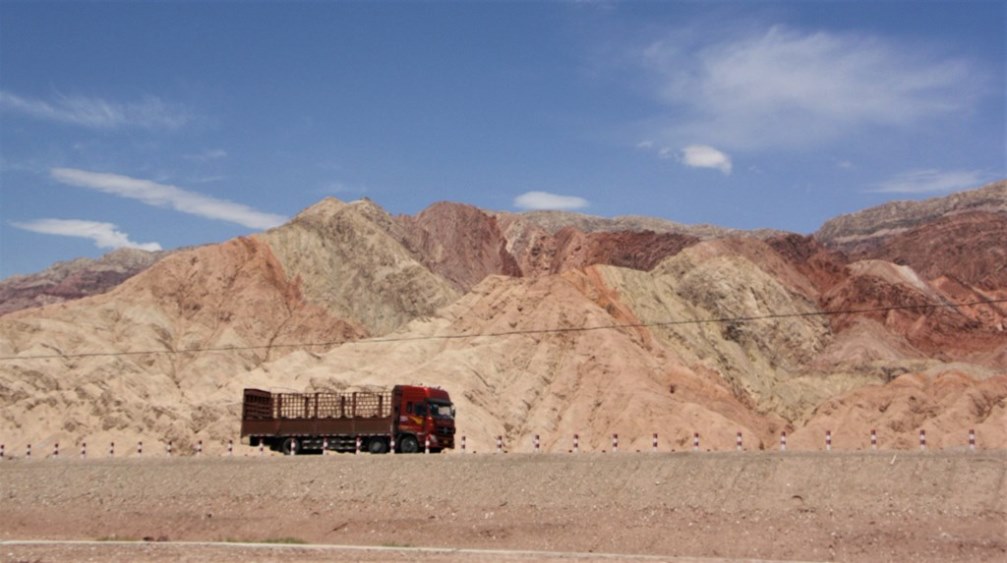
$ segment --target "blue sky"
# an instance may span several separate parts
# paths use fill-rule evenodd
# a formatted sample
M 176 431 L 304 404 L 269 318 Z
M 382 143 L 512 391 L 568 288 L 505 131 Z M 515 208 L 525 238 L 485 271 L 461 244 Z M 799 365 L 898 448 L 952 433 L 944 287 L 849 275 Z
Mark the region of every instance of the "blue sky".
M 436 201 L 460 201 L 491 210 L 566 209 L 603 216 L 640 215 L 741 228 L 769 227 L 809 233 L 831 217 L 895 199 L 920 199 L 978 186 L 1005 176 L 1005 47 L 1007 2 L 731 2 L 295 3 L 70 3 L 0 2 L 0 277 L 37 271 L 56 261 L 103 254 L 116 247 L 169 248 L 220 241 L 274 226 L 328 195 L 349 201 L 367 196 L 393 213 L 414 214 Z

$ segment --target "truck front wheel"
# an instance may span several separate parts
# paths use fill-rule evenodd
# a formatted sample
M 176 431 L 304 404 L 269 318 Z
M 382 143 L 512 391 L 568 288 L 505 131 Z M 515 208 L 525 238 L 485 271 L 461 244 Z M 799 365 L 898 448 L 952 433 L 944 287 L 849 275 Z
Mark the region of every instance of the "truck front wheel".
M 417 453 L 419 450 L 418 439 L 414 436 L 409 435 L 405 435 L 400 438 L 400 451 L 403 453 Z

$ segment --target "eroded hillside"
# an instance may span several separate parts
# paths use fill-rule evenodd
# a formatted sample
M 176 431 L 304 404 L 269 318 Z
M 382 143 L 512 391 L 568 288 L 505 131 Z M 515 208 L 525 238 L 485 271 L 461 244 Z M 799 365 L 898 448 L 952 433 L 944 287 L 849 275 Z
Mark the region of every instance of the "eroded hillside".
M 546 449 L 565 450 L 578 432 L 584 448 L 603 448 L 614 432 L 631 448 L 646 448 L 653 431 L 673 447 L 686 447 L 698 430 L 709 448 L 731 448 L 738 430 L 765 446 L 786 430 L 797 447 L 820 447 L 823 430 L 846 428 L 861 439 L 836 442 L 839 448 L 863 448 L 867 429 L 883 430 L 887 445 L 909 448 L 922 428 L 935 444 L 954 445 L 973 427 L 985 446 L 1007 448 L 1007 290 L 1004 274 L 1005 183 L 919 205 L 895 205 L 831 223 L 813 237 L 767 232 L 752 234 L 642 220 L 608 220 L 560 214 L 497 215 L 459 204 L 439 203 L 415 217 L 392 217 L 373 202 L 322 201 L 280 227 L 258 235 L 173 253 L 104 294 L 0 316 L 0 437 L 11 449 L 26 444 L 145 440 L 149 444 L 236 439 L 240 392 L 246 386 L 303 390 L 415 383 L 443 386 L 459 404 L 459 430 L 475 443 L 491 444 L 498 434 L 519 449 L 538 433 Z

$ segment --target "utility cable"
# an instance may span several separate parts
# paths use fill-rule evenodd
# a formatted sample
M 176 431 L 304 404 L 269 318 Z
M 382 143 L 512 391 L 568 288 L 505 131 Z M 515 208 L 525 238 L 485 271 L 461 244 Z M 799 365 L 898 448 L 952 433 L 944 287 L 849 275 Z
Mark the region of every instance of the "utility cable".
M 956 309 L 977 306 L 1007 303 L 1007 298 L 959 303 L 946 302 L 912 305 L 902 305 L 857 309 L 826 310 L 798 313 L 782 313 L 748 316 L 707 318 L 576 327 L 564 327 L 537 329 L 527 329 L 467 334 L 428 335 L 424 336 L 381 337 L 350 341 L 332 341 L 324 342 L 190 348 L 181 350 L 156 350 L 105 352 L 87 352 L 67 354 L 43 354 L 19 356 L 0 356 L 0 361 L 47 359 L 69 359 L 93 357 L 117 357 L 162 354 L 170 355 L 227 352 L 287 348 L 332 347 L 342 345 L 365 345 L 370 344 L 489 338 L 528 335 L 557 334 L 609 330 L 631 329 L 701 324 L 736 323 L 745 323 L 790 318 L 822 317 L 851 314 L 863 314 L 907 310 Z

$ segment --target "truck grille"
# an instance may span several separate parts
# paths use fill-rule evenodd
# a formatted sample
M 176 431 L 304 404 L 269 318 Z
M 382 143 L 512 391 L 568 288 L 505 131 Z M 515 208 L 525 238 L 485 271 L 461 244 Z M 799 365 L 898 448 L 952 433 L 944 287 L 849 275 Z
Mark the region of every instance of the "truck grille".
M 455 434 L 455 427 L 440 426 L 435 427 L 435 433 L 438 435 L 450 436 Z

